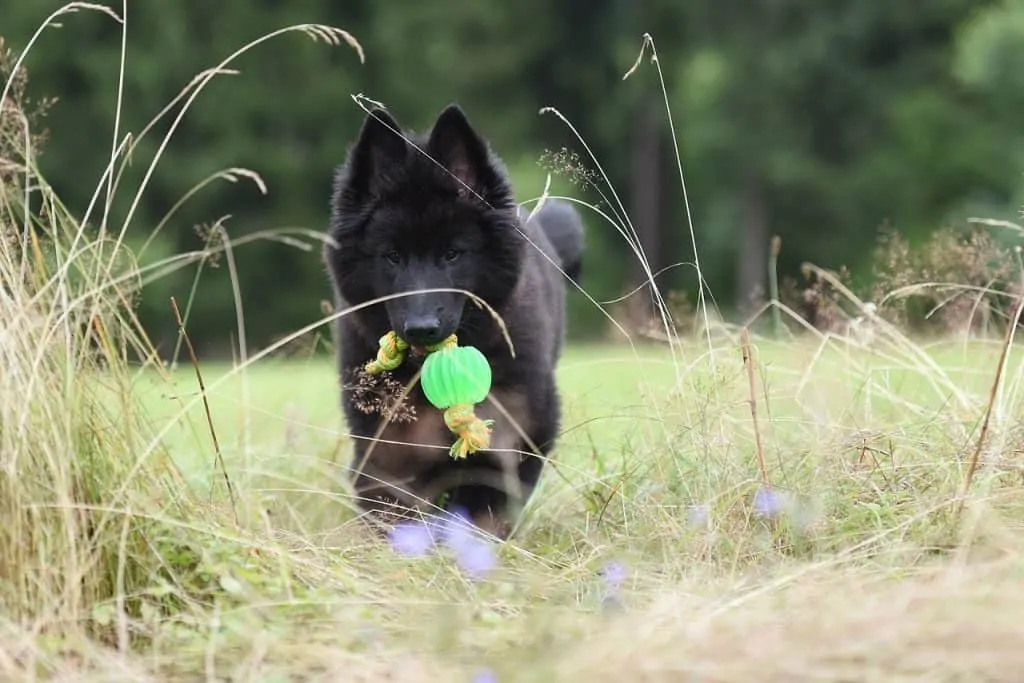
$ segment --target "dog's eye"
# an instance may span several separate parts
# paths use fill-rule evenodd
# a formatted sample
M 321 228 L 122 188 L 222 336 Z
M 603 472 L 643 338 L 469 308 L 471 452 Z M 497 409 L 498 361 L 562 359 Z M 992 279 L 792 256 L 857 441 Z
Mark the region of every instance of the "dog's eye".
M 384 258 L 390 263 L 396 265 L 401 262 L 401 255 L 395 250 L 391 250 L 384 255 Z
M 461 252 L 455 249 L 450 249 L 444 253 L 444 260 L 448 262 L 455 261 L 461 254 Z

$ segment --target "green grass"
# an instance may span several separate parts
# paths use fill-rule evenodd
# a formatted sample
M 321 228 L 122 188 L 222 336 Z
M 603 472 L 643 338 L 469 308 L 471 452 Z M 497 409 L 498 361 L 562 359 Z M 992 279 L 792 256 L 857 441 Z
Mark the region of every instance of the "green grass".
M 483 584 L 469 583 L 448 559 L 404 560 L 354 522 L 342 468 L 348 456 L 331 362 L 325 358 L 270 360 L 228 377 L 209 396 L 215 428 L 250 531 L 195 521 L 205 549 L 223 549 L 214 566 L 229 579 L 219 620 L 218 670 L 228 671 L 260 653 L 259 681 L 270 671 L 295 673 L 337 664 L 347 671 L 386 670 L 401 680 L 432 680 L 489 666 L 502 681 L 569 680 L 585 676 L 631 681 L 650 665 L 664 670 L 649 680 L 682 680 L 683 672 L 722 670 L 709 680 L 741 680 L 730 652 L 681 658 L 665 642 L 619 640 L 622 629 L 647 628 L 650 619 L 667 619 L 665 604 L 687 604 L 687 617 L 664 623 L 682 639 L 691 621 L 710 620 L 704 637 L 714 639 L 716 619 L 758 641 L 755 624 L 773 618 L 755 596 L 775 601 L 798 589 L 796 610 L 809 609 L 817 599 L 839 600 L 822 587 L 849 580 L 848 590 L 904 593 L 925 590 L 931 583 L 909 580 L 927 572 L 967 574 L 965 556 L 1002 559 L 1021 511 L 1012 494 L 1020 490 L 1012 453 L 981 477 L 976 489 L 991 492 L 974 500 L 975 526 L 966 533 L 950 513 L 999 353 L 997 343 L 943 344 L 926 350 L 970 402 L 959 417 L 947 394 L 931 389 L 939 375 L 914 371 L 908 359 L 832 345 L 819 355 L 817 343 L 760 343 L 759 409 L 770 480 L 795 498 L 794 506 L 772 524 L 751 514 L 752 495 L 760 483 L 740 350 L 723 342 L 715 351 L 716 374 L 700 344 L 682 346 L 679 370 L 666 349 L 605 346 L 569 348 L 559 372 L 566 409 L 564 436 L 522 530 L 501 551 L 501 569 Z M 168 437 L 168 448 L 200 497 L 219 480 L 204 414 L 197 406 Z M 181 416 L 169 394 L 191 397 L 198 388 L 191 367 L 174 371 L 171 386 L 148 376 L 136 389 L 155 425 Z M 209 660 L 210 626 L 185 631 L 166 667 L 184 676 Z M 618 614 L 602 610 L 601 566 L 619 560 L 630 570 Z M 846 595 L 834 620 L 857 619 L 863 604 Z M 783 619 L 772 625 L 787 639 L 810 625 Z M 226 365 L 202 365 L 208 386 L 231 372 Z M 794 680 L 753 658 L 743 666 L 765 668 L 762 680 Z M 707 527 L 688 521 L 692 505 L 710 506 Z M 950 663 L 946 653 L 939 661 L 910 666 L 923 677 Z M 813 639 L 784 656 L 815 660 Z M 238 546 L 260 546 L 261 558 L 244 560 Z M 589 637 L 603 644 L 591 664 Z M 722 615 L 723 600 L 740 603 Z M 818 680 L 848 680 L 823 672 Z M 231 577 L 246 575 L 244 590 Z M 873 609 L 892 607 L 883 597 Z M 1011 377 L 1020 364 L 1011 356 Z
M 208 393 L 214 424 L 224 450 L 236 464 L 246 461 L 246 448 L 250 457 L 284 457 L 295 453 L 334 452 L 345 432 L 340 410 L 337 373 L 331 358 L 321 355 L 313 358 L 267 359 L 241 372 L 233 373 L 229 364 L 218 362 L 200 365 L 207 385 L 220 381 L 219 387 Z M 672 358 L 656 349 L 643 349 L 640 362 L 629 348 L 595 347 L 570 348 L 558 371 L 564 394 L 565 428 L 570 430 L 562 440 L 573 461 L 590 446 L 583 441 L 591 438 L 598 442 L 621 441 L 627 432 L 635 431 L 634 416 L 642 417 L 645 395 L 667 393 L 673 382 Z M 199 388 L 194 369 L 185 361 L 172 373 L 172 389 L 152 372 L 138 380 L 137 391 L 154 422 L 181 417 L 181 401 L 198 395 Z M 175 430 L 166 441 L 173 451 L 194 443 L 195 433 L 209 433 L 202 405 L 194 405 L 185 416 L 188 427 Z M 182 468 L 203 478 L 210 474 L 203 471 L 214 463 L 206 454 L 190 454 Z M 576 424 L 587 423 L 581 435 Z

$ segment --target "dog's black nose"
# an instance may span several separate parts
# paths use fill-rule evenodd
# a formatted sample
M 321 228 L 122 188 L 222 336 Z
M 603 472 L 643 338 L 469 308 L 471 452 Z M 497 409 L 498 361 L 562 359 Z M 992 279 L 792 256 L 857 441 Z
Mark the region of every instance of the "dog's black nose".
M 418 316 L 409 318 L 403 325 L 402 334 L 405 341 L 414 346 L 425 346 L 435 344 L 443 340 L 440 320 L 435 316 L 427 316 Z

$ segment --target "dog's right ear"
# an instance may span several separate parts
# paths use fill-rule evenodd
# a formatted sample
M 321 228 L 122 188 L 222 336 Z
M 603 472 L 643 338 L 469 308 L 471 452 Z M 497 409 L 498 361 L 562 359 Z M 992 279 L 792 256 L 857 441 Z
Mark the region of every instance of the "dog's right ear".
M 359 203 L 375 195 L 386 181 L 394 167 L 403 163 L 408 155 L 408 146 L 397 123 L 391 115 L 381 108 L 374 108 L 368 113 L 356 142 L 349 153 L 348 160 L 335 176 L 335 205 Z

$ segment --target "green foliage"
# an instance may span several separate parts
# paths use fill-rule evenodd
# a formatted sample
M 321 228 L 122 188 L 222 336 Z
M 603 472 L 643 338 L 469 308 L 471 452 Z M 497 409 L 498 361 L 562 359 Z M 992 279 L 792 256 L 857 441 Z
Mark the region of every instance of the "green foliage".
M 720 2 L 572 3 L 432 3 L 305 0 L 289 3 L 261 2 L 184 0 L 169 6 L 135 2 L 129 6 L 120 137 L 131 130 L 136 146 L 120 181 L 108 222 L 117 226 L 132 211 L 125 238 L 144 267 L 183 251 L 197 252 L 190 262 L 152 271 L 138 313 L 163 354 L 177 346 L 169 297 L 192 301 L 187 321 L 198 346 L 211 355 L 238 346 L 240 317 L 249 346 L 260 346 L 320 318 L 320 302 L 330 297 L 316 234 L 326 229 L 332 167 L 340 162 L 365 113 L 351 97 L 358 92 L 388 105 L 403 123 L 423 129 L 444 103 L 459 101 L 507 161 L 523 202 L 541 194 L 552 153 L 577 153 L 589 180 L 576 184 L 571 169 L 555 168 L 555 190 L 596 206 L 582 209 L 589 228 L 583 287 L 598 302 L 620 297 L 631 270 L 623 254 L 622 215 L 611 189 L 629 208 L 630 152 L 637 102 L 661 100 L 656 71 L 646 62 L 623 84 L 644 30 L 654 34 L 668 98 L 687 181 L 705 279 L 722 309 L 749 296 L 737 290 L 736 271 L 766 285 L 767 239 L 778 233 L 786 244 L 779 261 L 780 277 L 793 276 L 804 260 L 867 275 L 877 228 L 886 222 L 913 237 L 980 212 L 1006 218 L 1020 192 L 1016 103 L 1024 91 L 1018 74 L 1020 11 L 1015 4 L 976 0 L 943 0 L 917 8 L 895 4 L 847 2 L 823 6 L 780 0 L 736 13 Z M 48 119 L 54 143 L 41 159 L 42 168 L 71 208 L 85 207 L 107 162 L 117 108 L 120 26 L 106 15 L 82 13 L 62 17 L 62 28 L 46 30 L 29 58 L 35 94 L 59 98 Z M 140 138 L 141 131 L 196 75 L 267 32 L 310 20 L 346 27 L 366 49 L 365 65 L 348 49 L 333 49 L 293 33 L 276 36 L 230 63 L 237 73 L 215 77 L 182 117 L 144 189 L 140 187 L 181 102 Z M 654 254 L 663 287 L 694 292 L 696 283 L 693 259 L 668 144 L 658 164 L 662 188 L 661 253 Z M 11 44 L 22 47 L 47 10 L 36 2 L 6 8 L 3 29 Z M 591 336 L 609 325 L 604 312 L 570 287 L 570 335 Z M 223 169 L 240 167 L 260 174 L 211 182 L 171 212 L 184 193 Z M 537 112 L 548 104 L 563 112 L 598 159 L 597 164 L 559 118 Z M 293 229 L 283 241 L 267 231 Z
M 979 11 L 960 27 L 955 73 L 966 85 L 987 91 L 990 95 L 1004 99 L 1006 104 L 1021 103 L 1024 93 L 1024 8 L 1018 2 L 999 2 Z

